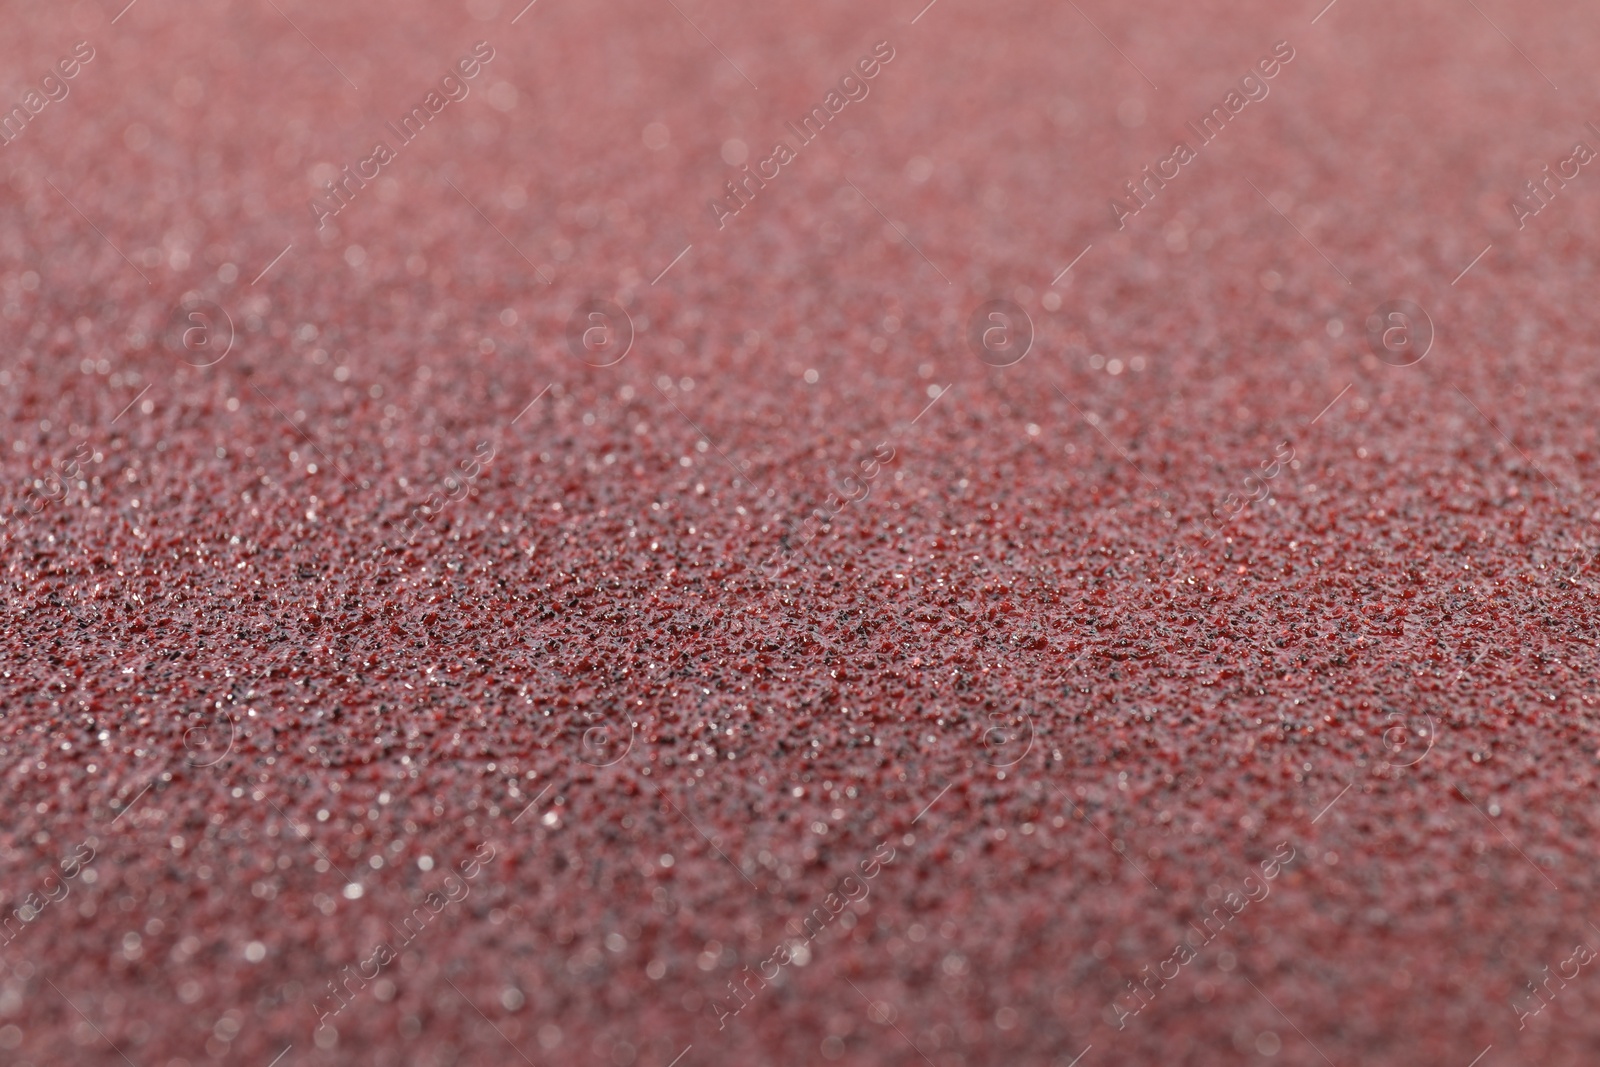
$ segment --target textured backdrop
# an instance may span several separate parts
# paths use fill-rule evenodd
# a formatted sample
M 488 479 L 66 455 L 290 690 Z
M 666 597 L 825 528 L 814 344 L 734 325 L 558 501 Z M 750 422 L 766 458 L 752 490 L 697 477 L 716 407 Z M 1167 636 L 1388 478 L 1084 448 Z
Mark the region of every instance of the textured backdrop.
M 3 2 L 0 24 L 0 561 L 5 583 L 0 689 L 0 1063 L 20 1065 L 920 1065 L 1581 1065 L 1600 1056 L 1596 840 L 1596 241 L 1600 234 L 1600 41 L 1589 5 L 1498 0 L 998 3 L 739 5 L 720 0 L 483 0 L 320 5 L 300 0 Z

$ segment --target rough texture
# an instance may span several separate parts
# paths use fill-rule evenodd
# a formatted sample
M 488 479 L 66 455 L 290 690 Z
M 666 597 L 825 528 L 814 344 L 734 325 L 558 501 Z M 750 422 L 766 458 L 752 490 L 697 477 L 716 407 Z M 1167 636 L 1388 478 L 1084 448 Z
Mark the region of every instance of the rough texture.
M 630 1064 L 1590 1064 L 1600 1050 L 1595 805 L 1595 244 L 1600 215 L 1592 168 L 1525 190 L 1600 135 L 1586 126 L 1600 44 L 1585 6 L 1173 3 L 744 7 L 723 2 L 339 4 L 9 4 L 0 38 L 0 102 L 10 108 L 82 39 L 95 54 L 0 154 L 0 334 L 4 470 L 0 1062 L 23 1065 Z M 364 159 L 480 40 L 494 56 L 321 227 L 309 201 Z M 894 57 L 733 214 L 724 184 L 757 167 L 880 41 Z M 1189 130 L 1283 40 L 1294 53 L 1211 144 Z M 1435 337 L 1419 363 L 1399 341 L 1368 346 L 1368 315 L 1400 299 L 1426 308 Z M 991 298 L 1027 310 L 1032 348 L 973 351 L 968 318 Z M 589 299 L 626 307 L 636 336 L 624 360 L 583 349 Z M 1125 185 L 1182 141 L 1196 151 L 1138 210 Z

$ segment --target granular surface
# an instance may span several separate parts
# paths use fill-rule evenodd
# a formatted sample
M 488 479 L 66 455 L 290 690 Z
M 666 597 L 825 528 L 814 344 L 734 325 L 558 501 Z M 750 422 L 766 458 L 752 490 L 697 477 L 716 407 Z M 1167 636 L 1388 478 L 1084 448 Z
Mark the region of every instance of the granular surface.
M 84 1 L 0 8 L 0 297 L 0 562 L 6 583 L 0 698 L 0 1062 L 17 1065 L 633 1065 L 1592 1064 L 1600 1052 L 1595 777 L 1596 327 L 1595 20 L 1582 4 L 1052 3 L 741 6 L 717 0 L 306 4 L 302 0 Z

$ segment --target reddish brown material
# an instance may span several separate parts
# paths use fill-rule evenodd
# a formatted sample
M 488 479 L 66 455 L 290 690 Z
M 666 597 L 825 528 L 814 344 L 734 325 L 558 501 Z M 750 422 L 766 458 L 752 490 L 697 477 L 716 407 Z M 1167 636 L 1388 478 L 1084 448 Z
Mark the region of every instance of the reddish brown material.
M 193 4 L 15 5 L 0 36 L 0 102 L 18 101 L 83 40 L 95 53 L 0 153 L 0 321 L 5 593 L 0 749 L 7 817 L 0 833 L 0 1063 L 17 1065 L 668 1064 L 1592 1064 L 1600 1042 L 1596 869 L 1594 271 L 1600 177 L 1549 180 L 1592 131 L 1593 12 L 1573 2 L 1532 8 L 1182 3 L 743 7 L 725 3 Z M 1188 126 L 1237 91 L 1253 96 L 1203 148 Z M 451 83 L 462 91 L 406 141 L 388 127 Z M 982 354 L 991 301 L 1030 348 Z M 802 146 L 788 129 L 836 91 L 850 99 Z M 796 158 L 746 183 L 785 139 Z

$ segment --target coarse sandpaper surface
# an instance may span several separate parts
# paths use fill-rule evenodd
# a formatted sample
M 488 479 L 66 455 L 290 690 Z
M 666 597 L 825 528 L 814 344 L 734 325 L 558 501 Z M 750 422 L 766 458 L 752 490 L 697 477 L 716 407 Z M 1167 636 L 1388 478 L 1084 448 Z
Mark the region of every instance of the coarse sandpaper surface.
M 986 1064 L 1585 1065 L 1600 1056 L 1596 659 L 1596 250 L 1600 232 L 1600 40 L 1586 4 L 1375 0 L 741 5 L 715 0 L 311 4 L 301 0 L 0 4 L 0 564 L 5 580 L 0 691 L 0 1063 L 20 1066 Z

